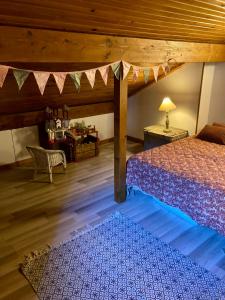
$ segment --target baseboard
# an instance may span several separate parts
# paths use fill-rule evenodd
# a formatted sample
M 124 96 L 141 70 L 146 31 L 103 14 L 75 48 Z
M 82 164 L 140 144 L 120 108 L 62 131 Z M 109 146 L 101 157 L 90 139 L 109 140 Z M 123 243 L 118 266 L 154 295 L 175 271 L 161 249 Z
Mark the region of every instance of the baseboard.
M 29 158 L 28 158 L 18 161 L 17 160 L 14 164 L 19 167 L 19 166 L 23 166 L 23 165 L 28 163 L 32 163 L 32 161 L 33 161 L 31 157 Z
M 106 139 L 103 140 L 100 140 L 99 144 L 102 145 L 103 144 L 110 143 L 114 141 L 114 137 Z
M 29 163 L 33 162 L 32 161 L 32 158 L 28 158 L 18 161 L 2 165 L 0 165 L 0 170 L 4 170 L 14 168 L 12 167 L 17 167 L 24 166 L 24 164 Z
M 144 140 L 134 137 L 130 136 L 127 136 L 127 140 L 130 141 L 137 143 L 144 144 Z M 114 137 L 106 139 L 100 141 L 100 145 L 113 142 L 114 141 Z
M 27 158 L 25 159 L 11 163 L 3 165 L 0 165 L 0 170 L 9 169 L 15 167 L 23 166 L 25 164 L 29 162 L 32 162 L 32 158 Z M 144 141 L 138 138 L 133 137 L 129 136 L 127 136 L 127 140 L 137 143 L 144 144 Z M 112 143 L 114 141 L 114 137 L 110 137 L 112 138 L 105 139 L 100 141 L 99 144 L 102 145 L 109 143 Z
M 4 164 L 5 165 L 0 165 L 0 170 L 7 170 L 13 168 L 15 165 L 15 161 L 14 163 Z
M 144 145 L 144 140 L 134 137 L 130 136 L 127 136 L 127 140 L 130 141 L 137 143 L 139 143 L 143 145 Z

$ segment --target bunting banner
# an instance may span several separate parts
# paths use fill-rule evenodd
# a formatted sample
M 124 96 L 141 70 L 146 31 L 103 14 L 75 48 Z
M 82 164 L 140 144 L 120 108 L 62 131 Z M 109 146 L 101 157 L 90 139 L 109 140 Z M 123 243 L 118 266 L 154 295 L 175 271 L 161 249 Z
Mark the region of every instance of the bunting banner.
M 71 73 L 70 75 L 72 79 L 77 90 L 79 91 L 80 89 L 81 80 L 82 72 L 73 72 L 75 73 Z
M 124 61 L 122 61 L 123 69 L 123 80 L 126 78 L 130 70 L 131 65 L 128 63 Z
M 95 78 L 96 70 L 98 69 L 91 69 L 84 72 L 86 74 L 87 78 L 88 79 L 91 86 L 93 89 L 95 82 Z
M 143 69 L 144 79 L 145 83 L 147 84 L 149 80 L 150 72 L 150 68 L 145 68 Z
M 155 66 L 151 69 L 153 69 L 154 78 L 157 83 L 159 69 L 159 66 Z
M 29 71 L 24 70 L 14 69 L 13 72 L 15 78 L 19 88 L 19 90 L 21 89 L 23 85 L 29 74 Z
M 50 75 L 50 73 L 48 72 L 40 72 L 37 71 L 33 72 L 35 78 L 41 94 L 42 96 L 44 93 L 44 92 L 48 79 Z
M 106 66 L 99 67 L 98 70 L 100 73 L 103 80 L 105 84 L 106 85 L 107 85 L 108 77 L 109 69 L 110 65 L 106 65 Z
M 161 65 L 163 71 L 165 75 L 167 75 L 169 67 L 167 63 L 165 63 Z
M 111 68 L 113 73 L 119 81 L 121 74 L 123 80 L 127 77 L 132 67 L 133 70 L 133 79 L 135 82 L 138 78 L 140 71 L 143 71 L 144 79 L 145 83 L 147 84 L 150 78 L 150 70 L 152 69 L 155 81 L 157 82 L 160 68 L 161 67 L 165 75 L 170 71 L 169 61 L 175 59 L 171 59 L 159 65 L 151 66 L 141 67 L 133 65 L 123 60 L 114 62 L 110 64 L 95 68 L 87 70 L 67 72 L 55 72 L 28 70 L 15 68 L 10 66 L 0 65 L 0 87 L 2 87 L 5 81 L 9 69 L 12 69 L 15 78 L 18 85 L 19 91 L 23 85 L 30 73 L 33 73 L 41 94 L 43 96 L 50 75 L 52 75 L 54 78 L 60 94 L 62 93 L 67 75 L 70 75 L 71 79 L 72 79 L 78 92 L 80 90 L 82 73 L 85 73 L 88 80 L 92 88 L 94 87 L 96 77 L 96 73 L 98 70 L 100 74 L 105 85 L 107 85 L 109 73 Z
M 121 61 L 117 62 L 116 62 L 111 65 L 112 70 L 115 76 L 119 81 L 120 77 L 120 71 Z
M 62 72 L 55 72 L 57 73 L 53 73 L 53 78 L 54 76 L 55 81 L 60 93 L 61 94 L 63 90 L 65 81 L 67 74 L 68 73 Z
M 133 66 L 133 80 L 136 81 L 138 79 L 139 73 L 140 68 L 136 66 Z
M 0 87 L 2 88 L 3 85 L 7 74 L 8 72 L 9 67 L 7 66 L 0 66 Z

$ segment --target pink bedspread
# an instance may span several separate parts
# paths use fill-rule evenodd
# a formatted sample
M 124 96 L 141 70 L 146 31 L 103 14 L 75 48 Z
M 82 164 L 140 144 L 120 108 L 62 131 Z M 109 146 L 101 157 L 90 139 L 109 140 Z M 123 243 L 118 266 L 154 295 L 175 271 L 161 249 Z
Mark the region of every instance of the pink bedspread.
M 130 186 L 134 185 L 138 187 L 143 191 L 154 196 L 164 202 L 180 209 L 201 224 L 215 229 L 225 236 L 225 146 L 207 142 L 196 138 L 186 138 L 181 140 L 134 155 L 127 161 L 127 185 Z

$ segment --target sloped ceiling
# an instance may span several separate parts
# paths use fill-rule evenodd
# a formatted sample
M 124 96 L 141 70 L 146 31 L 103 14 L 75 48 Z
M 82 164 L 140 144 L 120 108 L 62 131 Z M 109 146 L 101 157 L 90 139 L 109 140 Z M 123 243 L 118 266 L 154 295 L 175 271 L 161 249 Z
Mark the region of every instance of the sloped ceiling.
M 36 111 L 45 109 L 48 106 L 59 107 L 65 104 L 72 106 L 84 105 L 98 103 L 109 102 L 113 101 L 113 75 L 110 71 L 107 87 L 104 84 L 101 76 L 97 71 L 96 76 L 96 80 L 94 88 L 92 89 L 84 73 L 81 79 L 81 88 L 78 93 L 72 81 L 68 75 L 64 87 L 63 93 L 60 95 L 54 79 L 52 76 L 49 78 L 43 97 L 40 93 L 36 81 L 31 73 L 19 92 L 16 81 L 11 71 L 10 71 L 0 92 L 0 114 L 11 114 Z M 13 64 L 13 66 L 36 70 L 48 70 L 55 71 L 59 70 L 64 71 L 79 70 L 93 68 L 99 66 L 96 64 L 85 64 L 80 64 L 31 64 Z M 137 81 L 133 81 L 133 75 L 131 70 L 128 75 L 128 82 L 129 86 L 128 88 L 129 96 L 146 86 L 144 81 L 143 72 L 140 73 Z M 171 72 L 182 65 L 180 64 L 171 64 Z M 148 84 L 152 84 L 154 82 L 153 73 L 150 73 L 150 79 Z M 160 67 L 159 75 L 159 79 L 165 76 L 161 68 Z
M 51 29 L 63 31 L 80 32 L 103 34 L 156 39 L 188 41 L 225 43 L 225 1 L 219 0 L 131 0 L 112 0 L 108 1 L 104 0 L 47 0 L 43 1 L 37 0 L 1 0 L 0 19 L 0 24 L 4 25 Z

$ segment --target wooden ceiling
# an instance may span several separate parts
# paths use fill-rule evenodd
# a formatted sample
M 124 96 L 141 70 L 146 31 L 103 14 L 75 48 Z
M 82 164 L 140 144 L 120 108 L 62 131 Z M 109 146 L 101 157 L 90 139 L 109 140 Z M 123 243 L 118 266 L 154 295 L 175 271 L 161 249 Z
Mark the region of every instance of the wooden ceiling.
M 134 0 L 112 0 L 108 1 L 104 0 L 47 0 L 43 1 L 37 0 L 1 0 L 0 21 L 1 25 L 17 26 L 33 28 L 38 28 L 65 31 L 91 33 L 144 38 L 201 42 L 225 43 L 225 1 L 221 0 Z
M 225 0 L 107 0 L 1 0 L 0 17 L 0 63 L 26 69 L 56 71 L 62 71 L 83 70 L 92 68 L 121 59 L 137 65 L 149 65 L 149 62 L 161 63 L 173 57 L 177 63 L 173 63 L 172 70 L 176 70 L 183 62 L 221 61 L 225 60 Z M 32 74 L 28 78 L 19 92 L 15 79 L 10 71 L 0 92 L 0 130 L 32 125 L 42 120 L 42 113 L 46 106 L 58 107 L 66 104 L 72 107 L 75 114 L 71 117 L 79 117 L 113 111 L 113 73 L 110 73 L 108 86 L 104 84 L 98 72 L 93 90 L 84 74 L 81 80 L 81 88 L 78 94 L 71 79 L 67 78 L 62 95 L 60 95 L 53 77 L 49 78 L 44 95 L 42 97 Z M 146 86 L 142 73 L 134 83 L 131 71 L 128 76 L 129 96 Z M 152 73 L 148 84 L 155 82 Z M 162 70 L 158 77 L 163 77 Z

